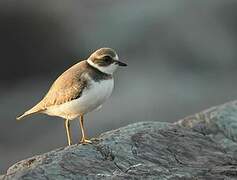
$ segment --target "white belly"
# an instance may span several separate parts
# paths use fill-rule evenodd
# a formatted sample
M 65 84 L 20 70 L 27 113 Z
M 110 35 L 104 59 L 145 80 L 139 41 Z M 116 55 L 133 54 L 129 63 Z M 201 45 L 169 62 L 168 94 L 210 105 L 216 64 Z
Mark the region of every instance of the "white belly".
M 73 119 L 79 116 L 80 115 L 85 114 L 99 107 L 103 103 L 104 103 L 106 99 L 110 96 L 113 90 L 114 84 L 114 80 L 112 79 L 108 79 L 110 80 L 104 80 L 99 82 L 95 82 L 93 81 L 89 87 L 90 88 L 84 89 L 84 90 L 82 94 L 79 98 L 63 104 L 50 107 L 49 109 L 45 111 L 45 113 L 50 115 L 63 117 L 64 118 Z

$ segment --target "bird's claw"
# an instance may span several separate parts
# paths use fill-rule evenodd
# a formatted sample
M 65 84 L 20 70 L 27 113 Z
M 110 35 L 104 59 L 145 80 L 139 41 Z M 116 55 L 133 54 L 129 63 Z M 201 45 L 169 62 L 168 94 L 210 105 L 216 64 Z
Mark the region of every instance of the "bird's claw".
M 83 139 L 79 142 L 82 144 L 92 144 L 92 141 L 87 139 Z

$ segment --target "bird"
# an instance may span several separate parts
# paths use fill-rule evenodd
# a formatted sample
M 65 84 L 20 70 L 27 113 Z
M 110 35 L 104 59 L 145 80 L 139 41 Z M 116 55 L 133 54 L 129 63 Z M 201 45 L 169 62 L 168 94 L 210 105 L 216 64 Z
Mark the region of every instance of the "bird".
M 87 138 L 84 127 L 84 115 L 94 110 L 101 108 L 103 103 L 110 97 L 112 92 L 114 88 L 114 81 L 113 74 L 119 66 L 127 66 L 127 64 L 119 60 L 119 58 L 115 50 L 111 48 L 106 47 L 98 49 L 94 52 L 85 60 L 79 62 L 68 69 L 64 72 L 56 79 L 40 102 L 24 113 L 15 119 L 20 120 L 28 116 L 40 113 L 46 114 L 50 116 L 55 116 L 60 117 L 64 119 L 64 124 L 66 132 L 68 145 L 72 145 L 72 141 L 70 125 L 70 121 L 78 118 L 80 123 L 81 133 L 82 136 L 80 142 L 80 143 L 85 144 L 93 142 Z

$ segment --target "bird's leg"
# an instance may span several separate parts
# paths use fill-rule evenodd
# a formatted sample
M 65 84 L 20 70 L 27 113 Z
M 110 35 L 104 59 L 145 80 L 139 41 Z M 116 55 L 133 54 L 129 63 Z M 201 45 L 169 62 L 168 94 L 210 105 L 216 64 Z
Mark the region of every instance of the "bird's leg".
M 71 120 L 67 119 L 65 121 L 65 127 L 68 141 L 68 144 L 69 146 L 72 145 L 71 135 L 70 122 L 69 121 Z
M 84 119 L 83 115 L 80 115 L 80 119 L 78 120 L 80 120 L 80 124 L 82 137 L 80 142 L 83 144 L 91 143 L 91 141 L 87 139 L 86 138 L 84 128 Z

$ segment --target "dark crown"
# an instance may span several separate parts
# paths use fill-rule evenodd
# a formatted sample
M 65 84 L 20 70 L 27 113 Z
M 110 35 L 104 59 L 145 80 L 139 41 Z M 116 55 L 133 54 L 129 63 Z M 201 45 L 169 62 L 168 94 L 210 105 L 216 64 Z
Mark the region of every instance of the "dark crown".
M 92 62 L 100 66 L 107 66 L 113 63 L 114 63 L 115 58 L 117 57 L 117 53 L 113 49 L 109 48 L 101 48 L 97 50 L 94 53 L 93 52 L 89 58 Z

